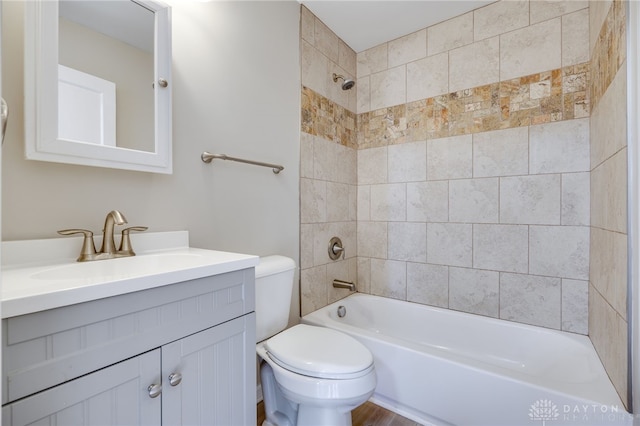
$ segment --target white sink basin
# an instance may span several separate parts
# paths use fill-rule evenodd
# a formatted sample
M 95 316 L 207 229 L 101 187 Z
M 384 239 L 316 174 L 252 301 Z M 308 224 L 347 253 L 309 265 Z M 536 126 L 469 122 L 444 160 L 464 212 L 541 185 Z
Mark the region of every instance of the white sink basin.
M 185 247 L 179 248 L 140 252 L 137 256 L 86 262 L 77 262 L 68 258 L 56 261 L 47 260 L 42 263 L 3 265 L 2 272 L 2 318 L 10 317 L 133 292 L 253 267 L 258 264 L 259 257 L 248 255 Z M 51 241 L 38 240 L 38 246 L 46 246 L 48 252 L 52 252 Z M 21 249 L 25 242 L 20 242 Z

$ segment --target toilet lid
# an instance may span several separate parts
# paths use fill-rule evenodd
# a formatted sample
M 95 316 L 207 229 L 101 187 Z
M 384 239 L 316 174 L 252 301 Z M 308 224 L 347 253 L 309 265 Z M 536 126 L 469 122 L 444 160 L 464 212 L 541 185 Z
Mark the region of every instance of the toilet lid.
M 279 365 L 287 370 L 308 376 L 321 378 L 344 379 L 359 377 L 369 372 L 373 365 L 373 358 L 371 352 L 362 344 L 352 337 L 340 332 L 327 328 L 300 324 L 284 331 L 266 341 L 265 346 L 270 358 Z

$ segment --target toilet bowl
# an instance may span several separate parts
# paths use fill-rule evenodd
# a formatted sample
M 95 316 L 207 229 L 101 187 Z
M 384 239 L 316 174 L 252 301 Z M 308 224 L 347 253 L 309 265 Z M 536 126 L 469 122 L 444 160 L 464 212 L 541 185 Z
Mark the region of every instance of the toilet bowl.
M 350 336 L 332 329 L 300 324 L 285 330 L 288 315 L 295 265 L 292 260 L 278 256 L 264 257 L 256 268 L 256 281 L 257 353 L 261 360 L 260 372 L 266 419 L 262 426 L 317 425 L 346 426 L 351 425 L 351 411 L 366 401 L 373 393 L 376 383 L 376 375 L 372 355 L 366 347 Z M 282 298 L 284 294 L 289 294 L 285 301 L 279 300 L 274 295 Z M 274 325 L 276 315 L 280 325 Z M 283 291 L 285 285 L 290 291 Z

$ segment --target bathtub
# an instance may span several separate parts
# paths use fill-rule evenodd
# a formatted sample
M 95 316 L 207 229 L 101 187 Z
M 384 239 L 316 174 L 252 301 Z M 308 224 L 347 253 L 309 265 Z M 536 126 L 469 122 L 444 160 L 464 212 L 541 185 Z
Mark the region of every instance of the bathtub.
M 372 402 L 425 425 L 485 425 L 489 426 L 582 425 L 615 425 L 632 424 L 632 418 L 627 412 L 608 378 L 588 337 L 579 335 L 370 295 L 357 293 L 303 317 L 301 322 L 337 329 L 353 336 L 367 346 L 373 354 L 378 381 Z M 341 319 L 337 314 L 339 305 L 346 307 L 346 314 Z

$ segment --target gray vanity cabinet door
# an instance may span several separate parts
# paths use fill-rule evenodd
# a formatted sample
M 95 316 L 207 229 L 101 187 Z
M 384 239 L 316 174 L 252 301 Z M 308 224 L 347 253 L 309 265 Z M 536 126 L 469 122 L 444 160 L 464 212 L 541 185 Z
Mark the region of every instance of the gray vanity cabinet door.
M 244 425 L 255 424 L 256 412 L 255 394 L 256 372 L 255 343 L 255 313 L 250 314 L 208 329 L 162 347 L 162 371 L 163 375 L 162 410 L 162 425 Z M 174 386 L 170 383 L 173 378 Z
M 161 424 L 161 397 L 150 398 L 148 388 L 150 384 L 160 383 L 160 374 L 161 350 L 157 349 L 119 363 L 7 405 L 2 408 L 2 424 L 15 426 L 30 425 L 70 425 L 79 426 L 102 425 L 143 425 L 156 426 Z

